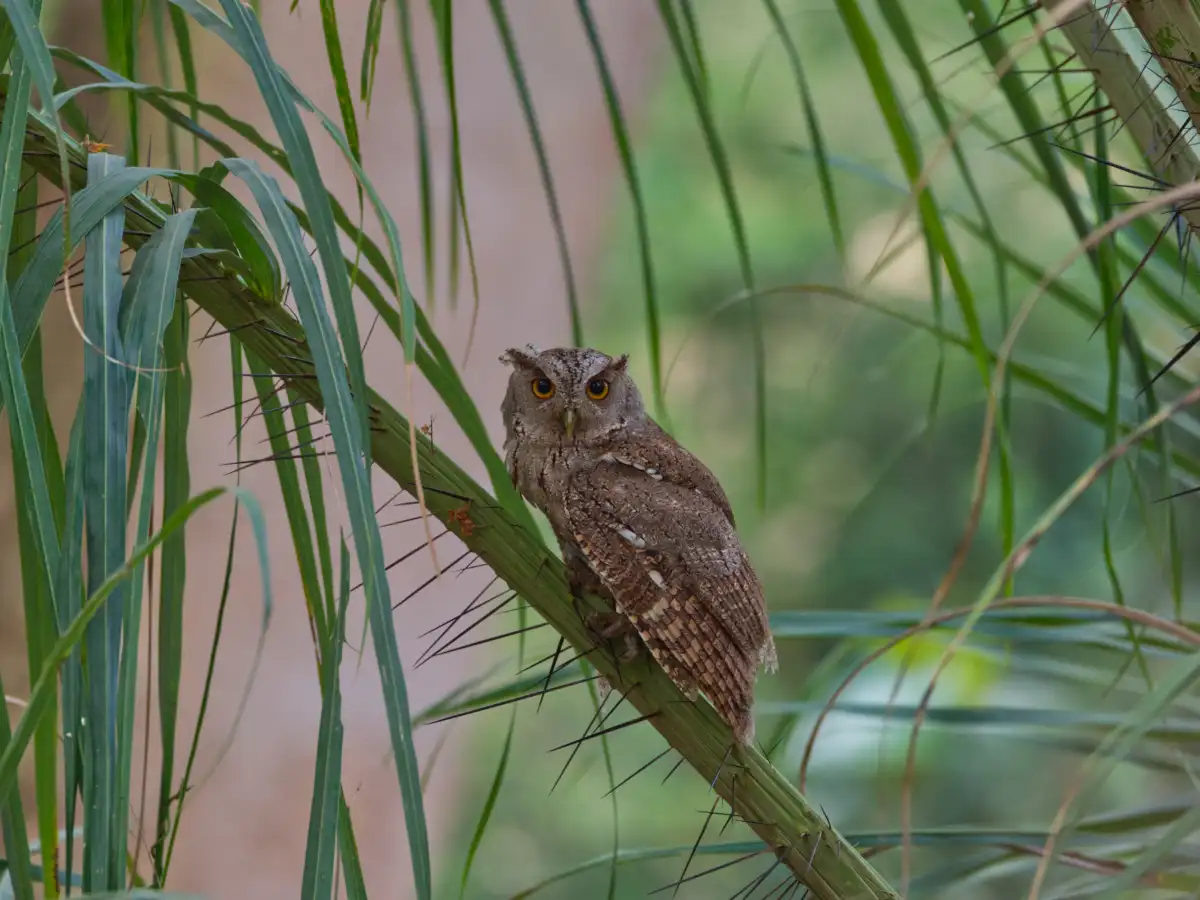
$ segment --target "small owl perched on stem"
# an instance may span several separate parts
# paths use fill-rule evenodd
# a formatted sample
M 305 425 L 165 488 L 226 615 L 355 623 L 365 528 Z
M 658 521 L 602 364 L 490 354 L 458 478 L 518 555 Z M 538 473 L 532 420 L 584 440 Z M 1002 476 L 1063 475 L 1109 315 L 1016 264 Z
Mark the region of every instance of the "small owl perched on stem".
M 514 368 L 501 409 L 506 430 L 506 464 L 519 492 L 546 514 L 560 543 L 573 594 L 596 593 L 615 605 L 610 616 L 591 617 L 589 627 L 606 638 L 626 636 L 628 649 L 637 650 L 636 632 L 675 684 L 692 700 L 702 690 L 741 742 L 749 743 L 754 733 L 752 702 L 758 666 L 776 669 L 776 652 L 769 628 L 761 585 L 737 536 L 729 501 L 713 473 L 647 416 L 639 392 L 626 370 L 627 356 L 614 358 L 593 349 L 539 349 L 510 350 L 500 359 Z

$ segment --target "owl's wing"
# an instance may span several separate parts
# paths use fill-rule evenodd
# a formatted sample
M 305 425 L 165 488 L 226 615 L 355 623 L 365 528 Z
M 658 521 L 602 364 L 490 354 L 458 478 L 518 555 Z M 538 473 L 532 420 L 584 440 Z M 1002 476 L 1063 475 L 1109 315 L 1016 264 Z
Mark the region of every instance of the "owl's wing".
M 575 541 L 592 568 L 668 674 L 685 691 L 703 690 L 723 717 L 744 741 L 752 734 L 751 706 L 758 664 L 774 665 L 775 657 L 761 586 L 724 510 L 697 489 L 656 478 L 653 472 L 602 456 L 600 463 L 580 471 L 572 480 L 565 499 L 566 518 Z
M 652 420 L 648 420 L 645 426 L 633 433 L 629 439 L 615 443 L 607 454 L 614 461 L 646 473 L 653 478 L 696 490 L 717 506 L 730 523 L 734 524 L 732 508 L 722 487 L 710 470 L 697 458 L 684 448 Z

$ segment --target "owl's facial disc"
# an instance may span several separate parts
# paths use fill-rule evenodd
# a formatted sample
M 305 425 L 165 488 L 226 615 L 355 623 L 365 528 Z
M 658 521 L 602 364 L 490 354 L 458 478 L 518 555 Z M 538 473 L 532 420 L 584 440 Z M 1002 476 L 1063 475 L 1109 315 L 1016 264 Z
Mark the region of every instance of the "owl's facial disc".
M 627 356 L 610 356 L 594 349 L 580 348 L 559 348 L 542 351 L 527 346 L 524 350 L 510 349 L 500 359 L 513 368 L 502 412 L 510 437 L 542 443 L 584 445 L 607 439 L 615 432 L 641 422 L 645 417 L 640 395 L 626 371 Z

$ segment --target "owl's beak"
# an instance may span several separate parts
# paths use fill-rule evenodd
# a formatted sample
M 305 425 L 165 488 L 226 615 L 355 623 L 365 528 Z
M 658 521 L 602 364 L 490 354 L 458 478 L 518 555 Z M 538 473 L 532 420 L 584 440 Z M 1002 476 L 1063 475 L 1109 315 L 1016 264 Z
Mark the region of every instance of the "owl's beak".
M 575 428 L 577 417 L 576 409 L 568 408 L 564 412 L 562 417 L 564 432 L 567 440 L 573 440 L 573 435 Z

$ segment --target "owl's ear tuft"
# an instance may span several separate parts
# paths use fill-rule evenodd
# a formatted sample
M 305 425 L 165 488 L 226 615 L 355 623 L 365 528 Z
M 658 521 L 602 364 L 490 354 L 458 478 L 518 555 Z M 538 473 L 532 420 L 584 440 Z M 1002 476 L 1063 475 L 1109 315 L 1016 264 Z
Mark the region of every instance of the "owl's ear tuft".
M 507 365 L 524 368 L 536 368 L 538 351 L 533 345 L 528 345 L 525 349 L 510 348 L 499 357 L 499 361 Z
M 626 371 L 629 359 L 628 354 L 624 354 L 614 359 L 609 368 L 613 373 L 622 374 Z

